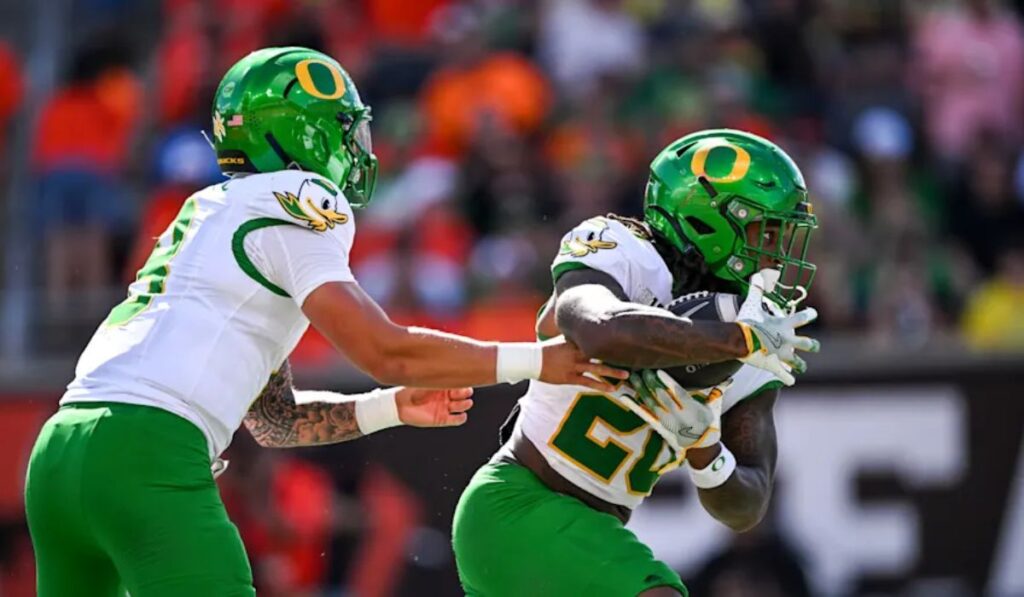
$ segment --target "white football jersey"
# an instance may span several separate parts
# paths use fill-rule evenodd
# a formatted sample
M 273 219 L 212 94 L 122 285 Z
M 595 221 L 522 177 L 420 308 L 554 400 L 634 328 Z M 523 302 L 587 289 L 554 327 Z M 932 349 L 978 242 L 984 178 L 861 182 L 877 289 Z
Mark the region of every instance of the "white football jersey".
M 188 419 L 204 431 L 213 458 L 221 453 L 272 373 L 291 352 L 309 325 L 300 307 L 311 291 L 325 283 L 354 281 L 347 261 L 355 232 L 351 209 L 339 189 L 319 175 L 298 170 L 240 176 L 197 192 L 185 202 L 177 218 L 162 235 L 123 302 L 116 306 L 96 332 L 78 362 L 75 376 L 60 403 L 89 401 L 120 402 L 158 407 Z
M 652 490 L 660 475 L 657 471 L 679 459 L 655 431 L 621 402 L 630 399 L 633 390 L 623 384 L 613 393 L 607 394 L 579 386 L 559 386 L 531 380 L 528 391 L 520 400 L 520 412 L 514 433 L 522 433 L 538 448 L 552 468 L 578 487 L 607 502 L 632 508 L 637 507 Z M 555 279 L 567 270 L 579 268 L 595 269 L 610 275 L 619 283 L 632 302 L 657 306 L 667 305 L 671 300 L 672 276 L 667 266 L 650 242 L 636 235 L 620 222 L 605 218 L 592 218 L 565 235 L 552 268 Z M 744 399 L 771 387 L 781 387 L 782 383 L 769 372 L 743 365 L 724 394 L 723 413 Z

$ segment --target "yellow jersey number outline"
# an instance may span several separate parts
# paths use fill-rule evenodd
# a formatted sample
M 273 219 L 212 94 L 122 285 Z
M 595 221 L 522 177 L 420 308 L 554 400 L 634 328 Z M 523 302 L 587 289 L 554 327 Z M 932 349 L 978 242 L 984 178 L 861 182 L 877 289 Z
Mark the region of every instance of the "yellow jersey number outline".
M 653 441 L 657 433 L 644 423 L 632 429 L 619 429 L 603 418 L 595 415 L 584 435 L 585 439 L 606 450 L 611 444 L 625 452 L 621 460 L 612 473 L 606 477 L 557 446 L 555 442 L 563 432 L 563 428 L 582 398 L 587 396 L 603 398 L 626 412 L 631 413 L 628 409 L 606 394 L 593 391 L 582 391 L 577 394 L 556 429 L 547 442 L 549 447 L 573 463 L 581 470 L 604 485 L 610 485 L 626 463 L 635 455 L 634 450 L 615 439 L 646 430 L 649 434 L 644 442 L 641 456 L 635 459 L 625 477 L 625 482 L 628 493 L 638 496 L 649 496 L 654 485 L 646 492 L 633 490 L 631 479 L 635 468 L 646 460 L 651 460 L 648 472 L 653 473 L 670 470 L 667 465 L 679 462 L 669 449 L 669 462 L 660 465 L 656 464 L 662 450 L 667 447 L 663 441 Z M 608 438 L 604 441 L 599 440 L 592 434 L 599 421 L 609 432 Z M 648 451 L 653 448 L 657 448 L 657 454 L 651 459 Z

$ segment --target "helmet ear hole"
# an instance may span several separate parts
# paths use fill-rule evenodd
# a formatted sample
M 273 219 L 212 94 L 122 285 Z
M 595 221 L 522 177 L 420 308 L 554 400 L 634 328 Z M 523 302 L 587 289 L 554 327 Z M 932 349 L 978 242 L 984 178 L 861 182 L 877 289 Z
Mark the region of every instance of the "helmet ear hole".
M 686 223 L 699 235 L 703 236 L 716 233 L 713 228 L 703 221 L 694 216 L 687 216 L 685 219 Z

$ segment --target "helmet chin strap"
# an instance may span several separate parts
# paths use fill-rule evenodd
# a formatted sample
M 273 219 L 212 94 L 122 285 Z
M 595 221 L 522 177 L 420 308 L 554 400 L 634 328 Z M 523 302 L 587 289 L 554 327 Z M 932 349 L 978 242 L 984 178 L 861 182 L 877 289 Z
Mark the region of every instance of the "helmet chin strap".
M 783 284 L 780 280 L 781 274 L 781 270 L 774 268 L 765 268 L 760 271 L 760 276 L 763 282 L 763 293 L 768 294 L 774 292 L 776 287 L 796 292 L 798 296 L 790 300 L 783 306 L 786 311 L 791 314 L 795 312 L 800 303 L 806 299 L 808 294 L 806 288 L 801 285 L 789 285 Z
M 795 313 L 800 303 L 807 299 L 808 293 L 805 286 L 799 285 L 786 285 L 779 283 L 778 286 L 785 289 L 795 291 L 799 296 L 788 301 L 785 306 L 786 309 L 790 314 Z

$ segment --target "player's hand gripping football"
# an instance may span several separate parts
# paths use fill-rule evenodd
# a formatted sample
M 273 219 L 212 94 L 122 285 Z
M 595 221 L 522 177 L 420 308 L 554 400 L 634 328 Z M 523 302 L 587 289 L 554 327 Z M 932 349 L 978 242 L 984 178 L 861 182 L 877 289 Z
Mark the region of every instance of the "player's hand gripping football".
M 629 382 L 636 395 L 634 400 L 627 400 L 625 405 L 658 432 L 675 452 L 679 453 L 691 448 L 703 448 L 712 446 L 720 441 L 721 431 L 722 394 L 731 381 L 705 390 L 688 392 L 663 371 L 644 370 L 632 374 Z
M 596 360 L 588 358 L 573 344 L 559 336 L 543 343 L 543 359 L 540 380 L 547 383 L 565 385 L 579 385 L 603 392 L 612 391 L 615 387 L 605 379 L 624 380 L 630 376 L 628 372 L 605 365 Z
M 467 412 L 473 405 L 473 388 L 442 389 L 402 388 L 396 395 L 395 400 L 400 420 L 405 424 L 416 427 L 439 427 L 458 426 L 464 424 L 468 418 Z
M 806 370 L 806 362 L 794 351 L 818 352 L 820 346 L 818 341 L 809 337 L 796 335 L 796 329 L 817 319 L 816 309 L 808 308 L 790 314 L 786 313 L 771 301 L 764 298 L 766 281 L 763 273 L 759 272 L 751 276 L 749 292 L 738 313 L 737 322 L 745 326 L 745 331 L 749 331 L 748 343 L 751 353 L 739 360 L 753 366 L 773 372 L 786 386 L 796 383 L 792 371 L 800 373 Z M 766 311 L 766 304 L 770 310 Z

